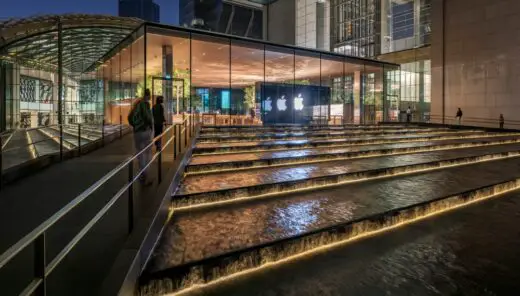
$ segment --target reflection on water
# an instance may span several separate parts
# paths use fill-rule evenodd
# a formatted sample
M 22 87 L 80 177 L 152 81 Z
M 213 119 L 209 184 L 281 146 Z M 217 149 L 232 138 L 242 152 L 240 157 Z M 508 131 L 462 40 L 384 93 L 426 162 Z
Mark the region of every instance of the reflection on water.
M 346 160 L 218 173 L 209 175 L 187 175 L 181 185 L 177 194 L 225 194 L 236 196 L 260 194 L 260 188 L 273 188 L 284 182 L 296 188 L 310 178 L 321 177 L 317 182 L 327 182 L 336 175 L 354 172 L 361 177 L 366 170 L 416 164 L 418 170 L 423 163 L 465 157 L 471 157 L 471 165 L 448 167 L 449 161 L 439 170 L 301 192 L 286 193 L 267 199 L 259 199 L 209 208 L 188 208 L 174 211 L 148 266 L 147 271 L 158 271 L 228 253 L 223 265 L 187 269 L 181 282 L 160 281 L 148 291 L 169 291 L 225 276 L 328 244 L 410 220 L 478 198 L 489 196 L 498 191 L 520 187 L 520 180 L 468 194 L 459 193 L 480 187 L 507 181 L 520 176 L 520 157 L 503 158 L 520 150 L 520 144 L 513 144 L 419 153 L 352 160 Z M 465 241 L 463 232 L 452 238 L 460 239 L 464 248 L 456 249 L 457 242 L 439 239 L 436 234 L 458 228 L 464 219 L 460 218 L 455 224 L 445 223 L 442 232 L 435 223 L 399 241 L 400 228 L 379 237 L 392 236 L 387 240 L 381 240 L 382 248 L 377 244 L 360 247 L 363 242 L 351 244 L 349 250 L 339 248 L 274 268 L 275 273 L 261 272 L 252 277 L 194 292 L 228 295 L 238 294 L 291 295 L 428 295 L 465 294 L 479 291 L 478 281 L 466 286 L 468 277 L 453 277 L 458 272 L 465 276 L 462 254 L 472 254 L 472 241 Z M 361 151 L 375 146 L 360 146 L 354 147 L 322 147 L 315 149 L 285 150 L 223 155 L 196 156 L 191 163 L 222 162 L 239 159 L 245 160 L 288 157 L 305 157 L 333 151 Z M 363 139 L 385 144 L 380 147 L 416 147 L 430 144 L 440 139 L 416 135 L 396 137 L 366 135 Z M 476 138 L 490 140 L 519 134 L 491 134 L 481 135 L 459 132 L 452 140 L 459 143 Z M 259 143 L 198 144 L 207 147 L 242 147 L 249 150 L 260 150 Z M 283 145 L 305 145 L 310 141 L 302 139 L 298 141 L 272 141 L 266 142 L 283 149 Z M 492 153 L 503 159 L 476 163 L 483 155 Z M 344 139 L 312 141 L 313 145 L 317 143 L 345 143 Z M 229 252 L 242 252 L 251 247 L 255 248 L 239 257 L 229 256 Z M 258 185 L 252 192 L 237 188 Z M 236 133 L 239 129 L 226 129 L 230 133 Z M 446 196 L 453 196 L 447 199 L 436 200 Z M 488 268 L 490 263 L 479 265 Z M 202 133 L 213 132 L 208 128 Z M 259 132 L 250 128 L 247 132 Z
M 263 184 L 268 184 L 280 182 L 301 180 L 312 177 L 316 177 L 369 170 L 380 168 L 400 166 L 428 162 L 437 160 L 502 152 L 520 150 L 520 144 L 505 145 L 441 151 L 430 152 L 362 159 L 346 160 L 335 161 L 320 163 L 304 164 L 285 167 L 265 168 L 243 171 L 231 172 L 209 175 L 188 175 L 182 182 L 177 194 L 180 195 L 221 190 Z
M 190 162 L 190 165 L 212 164 L 246 161 L 288 158 L 296 158 L 308 156 L 313 156 L 344 153 L 351 152 L 359 152 L 375 150 L 388 149 L 423 147 L 438 145 L 453 145 L 479 143 L 479 144 L 492 143 L 500 141 L 513 141 L 519 138 L 510 136 L 508 137 L 472 138 L 468 139 L 442 140 L 422 142 L 387 144 L 371 144 L 352 146 L 341 148 L 327 147 L 306 149 L 279 151 L 249 152 L 245 152 L 232 154 L 198 155 L 193 156 Z
M 517 271 L 520 267 L 520 237 L 516 226 L 520 224 L 520 194 L 515 192 L 494 200 L 484 202 L 418 222 L 399 229 L 307 257 L 289 264 L 281 265 L 200 289 L 196 289 L 187 295 L 373 295 L 514 295 L 520 287 L 520 275 Z
M 425 174 L 349 185 L 310 192 L 287 195 L 283 197 L 244 204 L 234 207 L 225 207 L 208 211 L 202 211 L 186 214 L 174 214 L 175 218 L 166 234 L 162 239 L 167 242 L 184 242 L 186 250 L 182 258 L 177 256 L 172 259 L 169 243 L 161 243 L 157 251 L 161 257 L 169 257 L 169 261 L 157 260 L 162 267 L 199 259 L 224 252 L 294 235 L 295 228 L 280 227 L 280 225 L 297 225 L 303 231 L 308 231 L 397 208 L 403 207 L 440 197 L 454 194 L 490 184 L 502 182 L 520 175 L 520 159 L 513 159 L 453 168 Z M 312 209 L 312 215 L 319 218 L 304 226 L 302 224 L 303 220 L 287 212 L 293 204 L 302 209 Z M 285 218 L 280 224 L 270 223 L 281 217 Z M 173 232 L 172 228 L 179 229 Z M 284 214 L 280 215 L 281 210 Z

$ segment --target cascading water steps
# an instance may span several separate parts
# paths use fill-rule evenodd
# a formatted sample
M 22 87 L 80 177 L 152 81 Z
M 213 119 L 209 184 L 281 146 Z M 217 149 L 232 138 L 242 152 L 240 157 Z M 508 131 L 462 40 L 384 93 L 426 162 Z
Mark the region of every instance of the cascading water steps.
M 257 153 L 245 152 L 217 155 L 206 155 L 207 151 L 194 156 L 184 179 L 172 199 L 173 214 L 142 277 L 141 295 L 159 295 L 189 289 L 238 274 L 293 260 L 318 248 L 340 244 L 370 234 L 377 233 L 448 210 L 520 188 L 520 143 L 520 133 L 492 133 L 484 131 L 450 130 L 450 139 L 415 141 L 416 137 L 404 133 L 392 139 L 398 143 L 378 144 L 332 149 L 323 147 L 286 151 L 290 156 L 282 156 L 270 151 Z M 233 170 L 233 164 L 266 160 L 261 167 L 238 166 L 239 170 Z M 190 171 L 190 166 L 202 165 L 207 165 L 206 170 Z M 388 140 L 385 135 L 373 136 L 373 141 Z M 301 163 L 289 163 L 287 159 L 299 159 Z M 274 159 L 283 159 L 285 163 L 268 162 Z M 322 155 L 341 156 L 334 160 Z M 201 135 L 211 131 L 203 128 Z M 211 129 L 215 135 L 219 129 Z

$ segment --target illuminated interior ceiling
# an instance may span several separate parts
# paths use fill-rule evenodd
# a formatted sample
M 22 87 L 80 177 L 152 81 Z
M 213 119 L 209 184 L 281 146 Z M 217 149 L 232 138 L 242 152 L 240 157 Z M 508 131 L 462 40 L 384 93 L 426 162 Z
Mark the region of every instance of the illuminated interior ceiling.
M 62 59 L 64 71 L 82 73 L 142 23 L 140 19 L 105 16 L 83 15 L 66 15 L 54 16 L 50 15 L 26 19 L 10 20 L 0 23 L 1 42 L 0 47 L 0 55 L 6 59 L 13 59 L 23 65 L 33 68 L 55 69 L 58 65 L 58 22 L 62 27 Z
M 193 39 L 191 43 L 191 66 L 192 70 L 191 77 L 193 86 L 200 87 L 208 87 L 237 88 L 252 85 L 258 82 L 290 82 L 294 80 L 311 80 L 313 84 L 319 84 L 320 80 L 328 84 L 333 77 L 341 77 L 344 73 L 352 73 L 356 71 L 376 72 L 381 71 L 383 67 L 368 66 L 352 63 L 344 63 L 341 58 L 336 60 L 322 59 L 320 64 L 319 54 L 311 53 L 316 56 L 304 55 L 304 51 L 297 51 L 296 56 L 282 47 L 279 51 L 271 50 L 267 47 L 265 53 L 265 66 L 263 46 L 256 44 L 233 43 L 230 49 L 229 40 L 214 41 Z M 173 67 L 186 73 L 190 73 L 190 40 L 186 38 L 147 34 L 147 49 L 146 74 L 152 76 L 162 76 L 162 54 L 163 46 L 171 46 L 173 50 Z M 104 78 L 112 80 L 117 79 L 136 82 L 143 79 L 144 73 L 143 57 L 135 58 L 135 52 L 143 53 L 143 42 L 141 38 L 130 46 L 131 50 L 125 49 L 104 64 Z M 121 74 L 118 69 L 123 69 Z

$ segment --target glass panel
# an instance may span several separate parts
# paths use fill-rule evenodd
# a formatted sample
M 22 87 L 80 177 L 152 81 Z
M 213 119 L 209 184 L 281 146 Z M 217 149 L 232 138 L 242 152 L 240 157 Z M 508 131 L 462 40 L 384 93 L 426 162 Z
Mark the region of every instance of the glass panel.
M 289 124 L 294 123 L 293 108 L 293 103 L 291 99 L 295 97 L 293 93 L 295 77 L 294 67 L 295 63 L 294 50 L 285 48 L 265 45 L 265 81 L 262 85 L 261 101 L 262 109 L 262 118 L 264 123 L 269 124 Z
M 313 123 L 318 124 L 326 124 L 328 119 L 328 106 L 327 93 L 330 93 L 330 89 L 326 87 L 321 87 L 320 71 L 321 65 L 320 54 L 300 50 L 295 51 L 295 71 L 294 92 L 292 108 L 294 120 L 294 123 L 305 124 Z
M 232 114 L 236 116 L 236 123 L 245 124 L 260 124 L 260 99 L 258 99 L 261 87 L 264 80 L 264 50 L 262 45 L 241 41 L 232 41 L 231 48 L 231 80 L 232 102 Z
M 218 115 L 219 124 L 230 124 L 232 110 L 230 79 L 231 74 L 230 61 L 230 47 L 228 39 L 193 34 L 191 42 L 192 50 L 192 84 L 191 93 L 192 97 L 191 102 L 191 107 L 206 113 L 213 113 Z M 221 116 L 225 114 L 229 116 Z
M 190 34 L 169 29 L 165 29 L 150 27 L 147 32 L 147 76 L 153 95 L 155 104 L 157 96 L 162 96 L 167 122 L 182 122 L 182 112 L 189 112 L 190 96 Z
M 321 65 L 321 87 L 329 90 L 325 95 L 329 95 L 323 99 L 331 104 L 328 111 L 329 117 L 329 123 L 335 125 L 344 123 L 344 114 L 347 101 L 345 90 L 345 82 L 343 58 L 322 54 Z

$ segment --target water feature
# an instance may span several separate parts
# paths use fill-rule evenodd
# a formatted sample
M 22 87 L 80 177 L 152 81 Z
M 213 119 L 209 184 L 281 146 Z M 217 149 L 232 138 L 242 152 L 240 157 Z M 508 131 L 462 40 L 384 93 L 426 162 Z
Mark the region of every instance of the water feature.
M 480 141 L 456 142 L 476 136 L 461 131 L 440 151 L 418 152 L 428 148 L 426 137 L 396 137 L 387 143 L 405 154 L 298 164 L 291 164 L 281 167 L 245 168 L 240 171 L 187 175 L 173 198 L 173 213 L 142 279 L 142 295 L 153 295 L 179 291 L 198 291 L 197 286 L 233 278 L 239 275 L 261 273 L 264 269 L 282 266 L 287 262 L 296 262 L 326 248 L 346 245 L 364 237 L 385 232 L 416 221 L 481 200 L 491 198 L 520 188 L 520 144 L 515 133 L 479 133 Z M 300 150 L 303 159 L 309 155 L 331 154 L 320 148 Z M 381 149 L 366 146 L 354 152 L 362 154 Z M 373 142 L 391 140 L 384 135 L 372 137 Z M 264 144 L 251 145 L 253 151 Z M 249 150 L 246 157 L 256 157 Z
M 212 284 L 185 290 L 181 295 L 352 295 L 508 295 L 520 288 L 520 278 L 517 271 L 520 266 L 520 238 L 517 225 L 520 225 L 520 193 L 512 192 L 495 199 L 488 200 L 407 225 L 391 231 L 365 237 L 364 239 L 316 251 L 292 261 L 288 264 L 278 264 L 259 269 L 254 272 L 216 281 Z M 156 285 L 156 290 L 142 295 L 162 294 L 173 290 Z

